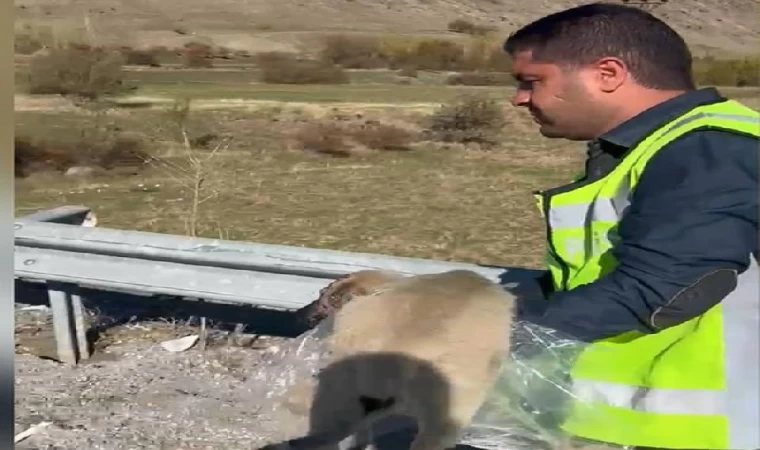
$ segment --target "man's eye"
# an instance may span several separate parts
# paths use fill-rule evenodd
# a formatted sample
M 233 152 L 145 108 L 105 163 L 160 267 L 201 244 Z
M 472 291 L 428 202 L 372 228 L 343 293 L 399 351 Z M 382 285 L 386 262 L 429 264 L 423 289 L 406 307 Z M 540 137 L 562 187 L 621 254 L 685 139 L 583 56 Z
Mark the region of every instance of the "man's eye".
M 518 84 L 518 89 L 523 90 L 532 90 L 534 84 L 536 80 L 520 80 Z

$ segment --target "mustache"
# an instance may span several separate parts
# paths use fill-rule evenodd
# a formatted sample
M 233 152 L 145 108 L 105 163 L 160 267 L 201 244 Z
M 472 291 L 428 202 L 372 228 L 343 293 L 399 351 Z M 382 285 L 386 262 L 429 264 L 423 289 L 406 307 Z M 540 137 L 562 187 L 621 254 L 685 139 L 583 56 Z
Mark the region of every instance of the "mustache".
M 546 120 L 546 116 L 539 110 L 532 107 L 530 107 L 529 110 L 530 114 L 536 119 L 540 121 L 544 121 Z

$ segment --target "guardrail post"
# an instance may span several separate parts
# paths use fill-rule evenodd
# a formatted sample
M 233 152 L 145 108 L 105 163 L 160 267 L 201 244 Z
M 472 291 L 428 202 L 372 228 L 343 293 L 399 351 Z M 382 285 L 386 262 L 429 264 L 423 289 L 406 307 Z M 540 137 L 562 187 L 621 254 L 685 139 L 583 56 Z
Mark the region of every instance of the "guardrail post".
M 88 343 L 86 337 L 86 324 L 81 296 L 76 292 L 76 286 L 60 283 L 48 282 L 48 295 L 53 316 L 54 332 L 57 346 L 58 360 L 68 364 L 75 365 L 81 359 L 89 359 Z

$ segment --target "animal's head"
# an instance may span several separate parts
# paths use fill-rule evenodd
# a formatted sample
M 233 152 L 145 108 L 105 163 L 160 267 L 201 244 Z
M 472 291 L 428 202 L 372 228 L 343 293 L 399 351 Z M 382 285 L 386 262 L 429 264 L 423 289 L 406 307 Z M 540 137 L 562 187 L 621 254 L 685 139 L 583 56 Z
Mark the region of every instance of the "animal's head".
M 321 290 L 318 299 L 307 305 L 296 312 L 299 322 L 309 328 L 313 327 L 330 315 L 339 310 L 347 303 L 357 296 L 369 295 L 388 283 L 403 277 L 399 274 L 387 271 L 377 270 L 363 270 L 348 274 L 335 280 Z

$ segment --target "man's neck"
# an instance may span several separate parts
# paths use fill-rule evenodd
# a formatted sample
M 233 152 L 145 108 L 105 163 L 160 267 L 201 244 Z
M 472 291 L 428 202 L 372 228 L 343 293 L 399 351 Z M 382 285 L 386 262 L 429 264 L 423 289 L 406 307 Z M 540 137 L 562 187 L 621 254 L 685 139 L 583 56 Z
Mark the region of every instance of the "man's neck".
M 617 112 L 608 123 L 603 132 L 598 135 L 600 136 L 653 107 L 686 93 L 686 90 L 669 91 L 646 89 L 637 89 L 635 92 L 627 93 L 626 97 L 626 101 L 620 103 L 620 107 Z

